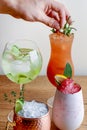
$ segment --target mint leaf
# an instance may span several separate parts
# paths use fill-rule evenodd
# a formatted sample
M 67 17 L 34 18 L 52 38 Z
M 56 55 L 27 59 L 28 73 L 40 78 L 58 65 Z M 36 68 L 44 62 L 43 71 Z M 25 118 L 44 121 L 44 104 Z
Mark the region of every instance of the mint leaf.
M 70 64 L 68 63 L 67 63 L 64 70 L 64 75 L 69 78 L 73 77 L 72 76 L 72 68 Z

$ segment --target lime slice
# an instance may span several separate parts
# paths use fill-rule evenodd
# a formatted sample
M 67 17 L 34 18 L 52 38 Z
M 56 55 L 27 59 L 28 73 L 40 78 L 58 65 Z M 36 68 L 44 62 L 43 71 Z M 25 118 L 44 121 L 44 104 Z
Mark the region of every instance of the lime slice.
M 15 59 L 22 60 L 22 59 L 25 60 L 29 59 L 29 52 L 32 51 L 33 51 L 33 49 L 25 48 L 19 48 L 18 46 L 14 45 L 13 45 L 11 49 L 11 53 L 14 57 Z
M 65 79 L 67 79 L 67 77 L 63 75 L 58 74 L 56 75 L 55 76 L 55 80 L 58 85 L 62 83 L 61 82 Z
M 12 52 L 13 56 L 17 56 L 16 57 L 20 55 L 20 51 L 18 47 L 15 45 L 13 45 L 11 50 L 11 54 Z
M 17 113 L 21 110 L 22 110 L 24 102 L 22 101 L 24 100 L 18 99 L 17 98 L 15 105 L 15 112 Z

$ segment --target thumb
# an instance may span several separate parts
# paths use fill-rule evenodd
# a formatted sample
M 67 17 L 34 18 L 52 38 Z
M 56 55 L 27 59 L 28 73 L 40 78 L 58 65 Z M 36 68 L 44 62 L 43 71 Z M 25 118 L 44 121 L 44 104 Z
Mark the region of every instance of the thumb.
M 50 17 L 44 14 L 42 18 L 40 19 L 40 23 L 41 22 L 48 26 L 52 28 L 54 28 L 58 30 L 60 29 L 60 27 L 58 21 L 53 18 Z

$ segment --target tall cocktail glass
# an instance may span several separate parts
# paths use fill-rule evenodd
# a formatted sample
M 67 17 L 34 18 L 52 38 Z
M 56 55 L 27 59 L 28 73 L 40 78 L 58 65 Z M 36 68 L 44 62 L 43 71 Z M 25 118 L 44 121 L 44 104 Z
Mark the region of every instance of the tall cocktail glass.
M 50 56 L 49 62 L 47 68 L 47 76 L 49 80 L 53 85 L 54 86 L 56 86 L 57 85 L 55 81 L 55 75 L 58 74 L 62 74 L 63 76 L 64 70 L 64 69 L 67 63 L 69 63 L 71 65 L 72 71 L 72 76 L 74 76 L 74 66 L 72 60 L 71 49 L 72 51 L 72 46 L 74 35 L 72 34 L 69 36 L 66 35 L 60 32 L 56 32 L 58 33 L 54 33 L 50 34 L 49 38 L 50 38 L 51 53 Z M 50 104 L 50 107 L 53 101 L 53 97 L 52 96 L 49 100 L 48 98 L 48 104 Z

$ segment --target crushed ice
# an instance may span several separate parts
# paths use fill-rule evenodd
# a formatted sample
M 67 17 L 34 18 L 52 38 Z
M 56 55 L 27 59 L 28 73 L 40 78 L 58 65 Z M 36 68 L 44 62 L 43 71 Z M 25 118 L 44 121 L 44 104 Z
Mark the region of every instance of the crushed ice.
M 38 102 L 37 103 L 34 99 L 33 101 L 28 101 L 30 102 L 26 101 L 25 100 L 24 105 L 22 110 L 18 112 L 19 115 L 24 117 L 27 118 L 36 118 L 44 116 L 48 111 L 48 109 L 46 105 L 46 104 Z

